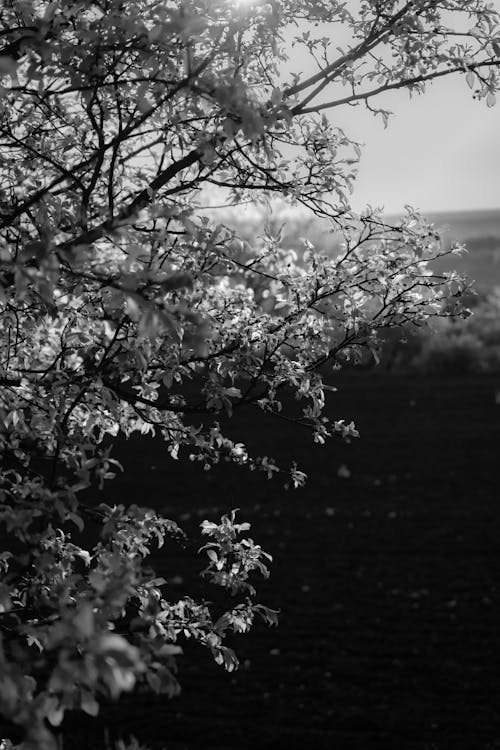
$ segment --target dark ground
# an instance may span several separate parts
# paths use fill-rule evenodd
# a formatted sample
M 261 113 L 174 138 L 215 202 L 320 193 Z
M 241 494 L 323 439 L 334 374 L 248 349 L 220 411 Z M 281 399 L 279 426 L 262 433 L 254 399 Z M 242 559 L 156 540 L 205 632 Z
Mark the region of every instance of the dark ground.
M 107 499 L 162 507 L 190 533 L 204 517 L 215 520 L 225 511 L 239 506 L 242 519 L 252 522 L 251 536 L 275 557 L 271 579 L 261 587 L 260 601 L 281 610 L 279 629 L 256 628 L 250 635 L 240 637 L 236 645 L 242 665 L 238 673 L 226 674 L 204 651 L 188 649 L 179 667 L 183 694 L 174 700 L 147 696 L 126 697 L 119 706 L 107 708 L 101 719 L 79 721 L 66 748 L 101 748 L 103 720 L 125 736 L 130 733 L 157 750 L 242 750 L 248 748 L 368 750 L 488 750 L 500 747 L 500 600 L 500 407 L 495 401 L 500 375 L 447 378 L 364 373 L 343 375 L 338 381 L 339 392 L 330 397 L 332 416 L 355 420 L 363 436 L 348 447 L 337 440 L 316 448 L 305 433 L 252 413 L 238 415 L 237 428 L 249 445 L 287 464 L 295 457 L 310 476 L 306 489 L 284 492 L 280 483 L 234 468 L 205 473 L 197 466 L 167 459 L 158 444 L 129 442 L 122 451 L 129 472 L 109 485 Z M 158 573 L 173 579 L 171 597 L 187 594 L 194 567 L 186 567 L 181 554 L 171 547 L 158 558 Z M 342 463 L 352 472 L 348 479 L 336 475 Z

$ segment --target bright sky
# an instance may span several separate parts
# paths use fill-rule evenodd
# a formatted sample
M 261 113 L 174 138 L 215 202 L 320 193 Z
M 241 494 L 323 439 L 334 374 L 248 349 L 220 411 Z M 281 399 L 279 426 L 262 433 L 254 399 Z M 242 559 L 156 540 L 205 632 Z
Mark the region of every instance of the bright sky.
M 353 208 L 360 209 L 368 203 L 375 206 L 384 206 L 388 213 L 399 213 L 407 202 L 422 211 L 448 211 L 500 207 L 500 102 L 492 109 L 487 108 L 486 103 L 474 101 L 463 76 L 451 76 L 429 85 L 425 95 L 409 99 L 407 92 L 394 92 L 380 100 L 394 113 L 385 131 L 381 118 L 376 118 L 361 107 L 336 110 L 330 117 L 332 123 L 341 125 L 349 136 L 365 144 L 352 200 Z M 290 68 L 297 70 L 311 69 L 306 53 L 294 48 Z M 500 11 L 500 0 L 495 0 L 494 5 Z
M 406 202 L 424 211 L 445 211 L 500 207 L 500 104 L 489 110 L 484 102 L 473 101 L 463 77 L 451 77 L 447 80 L 434 82 L 425 95 L 411 99 L 407 95 L 399 93 L 391 98 L 389 108 L 394 112 L 387 129 L 383 128 L 382 122 L 362 110 L 347 112 L 342 119 L 348 133 L 365 144 L 352 201 L 357 210 L 367 203 L 384 206 L 388 213 L 400 212 Z

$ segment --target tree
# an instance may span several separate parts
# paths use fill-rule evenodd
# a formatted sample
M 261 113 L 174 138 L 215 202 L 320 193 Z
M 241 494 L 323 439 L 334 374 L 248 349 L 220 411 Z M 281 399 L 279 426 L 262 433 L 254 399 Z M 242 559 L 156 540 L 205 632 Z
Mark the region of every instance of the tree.
M 148 509 L 82 502 L 82 494 L 112 478 L 118 467 L 110 452 L 113 439 L 137 433 L 161 436 L 174 460 L 181 450 L 206 467 L 227 460 L 300 486 L 306 477 L 297 466 L 279 468 L 269 456 L 250 456 L 244 445 L 225 436 L 216 418 L 246 405 L 307 426 L 318 444 L 333 435 L 357 437 L 356 426 L 324 417 L 324 373 L 377 348 L 381 332 L 393 326 L 424 324 L 429 318 L 454 313 L 449 299 L 460 297 L 464 282 L 454 273 L 435 275 L 431 261 L 444 253 L 436 229 L 411 210 L 393 227 L 374 209 L 356 216 L 347 199 L 361 149 L 325 116 L 337 107 L 363 104 L 387 120 L 378 96 L 395 88 L 421 94 L 427 82 L 454 73 L 464 76 L 475 97 L 494 105 L 500 61 L 499 15 L 483 0 L 363 0 L 359 3 L 313 0 L 96 0 L 5 0 L 0 33 L 0 329 L 0 522 L 9 542 L 0 555 L 0 712 L 26 731 L 23 748 L 53 747 L 52 732 L 69 708 L 96 715 L 100 696 L 116 697 L 143 681 L 153 690 L 171 694 L 177 690 L 174 660 L 184 636 L 195 638 L 230 670 L 237 660 L 223 640 L 227 632 L 247 632 L 256 614 L 275 623 L 275 613 L 256 602 L 250 574 L 267 572 L 268 557 L 231 514 L 204 525 L 207 580 L 240 596 L 229 610 L 219 611 L 188 598 L 171 603 L 163 579 L 145 564 L 153 544 L 183 537 L 176 524 Z M 328 220 L 340 241 L 338 252 L 320 256 L 306 237 L 302 254 L 290 252 L 270 229 L 255 243 L 241 242 L 231 228 L 208 218 L 202 205 L 215 190 L 224 204 L 282 198 Z M 317 73 L 307 76 L 282 73 L 290 32 L 317 62 Z M 97 527 L 100 533 L 87 546 L 71 542 L 71 536 Z M 334 43 L 336 23 L 349 30 L 350 42 L 341 51 Z M 303 406 L 299 420 L 285 412 L 290 394 Z

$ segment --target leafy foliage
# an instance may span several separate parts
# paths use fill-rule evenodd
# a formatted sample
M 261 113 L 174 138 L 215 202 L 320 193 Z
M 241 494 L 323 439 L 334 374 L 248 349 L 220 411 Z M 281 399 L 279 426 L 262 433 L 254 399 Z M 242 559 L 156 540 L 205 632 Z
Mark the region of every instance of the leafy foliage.
M 376 353 L 381 330 L 456 313 L 445 300 L 461 295 L 463 283 L 455 273 L 434 275 L 428 263 L 444 253 L 437 232 L 412 210 L 394 227 L 372 208 L 360 216 L 351 211 L 348 198 L 361 149 L 322 112 L 362 102 L 387 121 L 377 95 L 397 87 L 421 94 L 427 81 L 456 71 L 488 106 L 494 105 L 500 58 L 498 16 L 483 0 L 365 0 L 351 11 L 346 3 L 317 0 L 230 1 L 222 0 L 131 1 L 8 0 L 1 11 L 0 50 L 0 521 L 9 541 L 1 555 L 0 618 L 0 711 L 25 730 L 24 749 L 55 746 L 49 726 L 59 726 L 67 708 L 97 714 L 100 696 L 117 697 L 143 680 L 155 692 L 176 693 L 175 661 L 181 637 L 198 640 L 229 670 L 238 662 L 224 640 L 226 633 L 248 631 L 256 613 L 273 624 L 276 614 L 255 602 L 251 573 L 267 574 L 268 556 L 251 540 L 238 535 L 248 529 L 231 515 L 204 525 L 207 580 L 244 599 L 222 613 L 189 598 L 168 602 L 163 580 L 145 564 L 152 547 L 183 536 L 174 523 L 145 508 L 84 504 L 81 494 L 109 481 L 120 468 L 110 451 L 114 438 L 135 433 L 158 435 L 174 460 L 181 450 L 206 467 L 228 460 L 297 486 L 306 480 L 299 467 L 279 467 L 270 456 L 250 456 L 244 444 L 226 437 L 216 417 L 247 406 L 307 425 L 318 444 L 335 434 L 347 439 L 358 436 L 354 424 L 324 417 L 324 368 L 355 360 L 367 349 Z M 209 191 L 227 205 L 279 195 L 329 221 L 339 252 L 320 255 L 305 237 L 301 253 L 288 250 L 270 228 L 259 242 L 242 241 L 231 228 L 208 218 L 202 206 Z M 317 72 L 309 76 L 284 73 L 289 31 L 317 62 Z M 349 29 L 351 39 L 344 50 L 331 42 L 338 23 Z M 88 534 L 98 526 L 94 544 L 77 545 L 70 534 Z M 300 416 L 285 413 L 290 393 L 300 405 Z

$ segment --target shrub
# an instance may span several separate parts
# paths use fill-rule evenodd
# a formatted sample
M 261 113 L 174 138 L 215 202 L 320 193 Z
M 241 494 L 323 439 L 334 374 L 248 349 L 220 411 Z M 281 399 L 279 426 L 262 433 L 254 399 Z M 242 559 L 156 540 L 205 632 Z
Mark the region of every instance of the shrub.
M 413 358 L 412 367 L 430 372 L 456 373 L 473 372 L 495 372 L 500 370 L 500 290 L 496 290 L 491 294 L 478 298 L 468 318 L 457 320 L 451 318 L 441 321 L 434 331 L 420 337 L 420 351 Z

